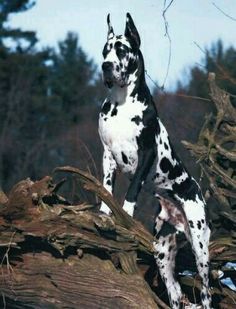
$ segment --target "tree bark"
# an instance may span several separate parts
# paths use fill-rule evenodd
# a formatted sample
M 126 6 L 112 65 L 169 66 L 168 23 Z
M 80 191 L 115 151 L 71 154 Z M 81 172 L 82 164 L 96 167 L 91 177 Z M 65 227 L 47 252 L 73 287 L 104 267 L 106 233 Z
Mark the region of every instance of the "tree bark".
M 154 237 L 146 231 L 142 225 L 124 212 L 112 197 L 102 186 L 99 181 L 87 173 L 71 167 L 64 167 L 56 170 L 73 172 L 83 181 L 86 188 L 95 192 L 108 204 L 114 214 L 110 217 L 95 210 L 95 206 L 84 203 L 80 205 L 71 205 L 63 198 L 56 193 L 62 182 L 54 185 L 51 177 L 47 176 L 39 181 L 23 180 L 14 186 L 0 209 L 0 248 L 1 262 L 0 285 L 1 294 L 0 307 L 5 308 L 151 308 L 170 308 L 159 296 L 163 296 L 160 280 L 156 280 L 156 270 L 151 268 L 154 263 L 152 244 Z M 227 261 L 232 261 L 236 255 L 235 245 L 227 238 L 222 237 L 211 243 L 210 248 L 211 257 L 214 267 L 219 267 Z M 182 281 L 185 287 L 191 286 L 190 292 L 195 286 L 195 281 Z M 225 301 L 229 294 L 227 288 L 219 295 Z M 236 301 L 235 293 L 231 292 L 231 297 Z M 213 293 L 220 294 L 217 289 Z

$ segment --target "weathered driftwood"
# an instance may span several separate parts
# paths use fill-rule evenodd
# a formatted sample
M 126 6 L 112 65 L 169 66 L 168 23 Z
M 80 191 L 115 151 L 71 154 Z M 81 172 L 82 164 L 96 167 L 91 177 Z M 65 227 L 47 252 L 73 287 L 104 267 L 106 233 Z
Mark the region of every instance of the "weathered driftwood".
M 169 308 L 158 296 L 159 282 L 156 288 L 157 294 L 154 294 L 144 278 L 150 270 L 149 266 L 153 258 L 152 242 L 154 238 L 140 224 L 126 214 L 103 187 L 100 182 L 89 174 L 71 167 L 64 167 L 57 170 L 75 173 L 83 182 L 86 188 L 93 191 L 108 204 L 113 213 L 112 218 L 92 210 L 94 206 L 85 203 L 78 205 L 70 205 L 56 193 L 61 184 L 56 185 L 52 184 L 52 178 L 48 176 L 39 181 L 33 182 L 28 179 L 20 182 L 13 187 L 7 198 L 0 202 L 0 243 L 1 265 L 0 282 L 1 300 L 0 307 L 11 308 L 155 308 Z M 222 238 L 212 242 L 210 247 L 212 262 L 219 267 L 235 255 L 235 246 L 227 239 Z M 226 288 L 220 295 L 226 303 L 229 292 L 236 302 L 235 293 L 231 292 Z M 190 284 L 192 291 L 194 284 L 183 282 L 186 287 Z M 155 288 L 156 284 L 149 281 L 150 285 Z M 150 276 L 155 278 L 155 273 Z
M 6 308 L 90 308 L 156 308 L 157 306 L 148 287 L 148 285 L 138 273 L 130 275 L 118 271 L 109 259 L 103 260 L 91 254 L 86 254 L 81 258 L 74 256 L 67 257 L 66 261 L 62 259 L 53 257 L 50 253 L 26 253 L 21 256 L 21 261 L 13 264 L 15 266 L 4 267 L 1 274 L 0 286 L 3 300 L 5 300 Z
M 140 225 L 117 209 L 118 219 L 90 211 L 91 205 L 84 204 L 75 206 L 67 205 L 63 199 L 56 195 L 57 186 L 52 184 L 52 179 L 48 176 L 34 183 L 28 179 L 17 184 L 12 190 L 0 209 L 1 232 L 0 236 L 1 264 L 0 287 L 2 298 L 2 306 L 14 308 L 56 308 L 60 307 L 81 308 L 130 308 L 156 308 L 158 303 L 167 308 L 151 290 L 138 269 L 136 259 L 139 251 L 152 255 L 152 236 Z M 100 192 L 99 196 L 104 198 L 115 207 L 120 207 L 108 196 Z M 88 180 L 87 187 L 91 177 L 87 173 L 80 172 Z M 120 222 L 124 214 L 124 227 Z M 125 228 L 129 222 L 129 229 Z

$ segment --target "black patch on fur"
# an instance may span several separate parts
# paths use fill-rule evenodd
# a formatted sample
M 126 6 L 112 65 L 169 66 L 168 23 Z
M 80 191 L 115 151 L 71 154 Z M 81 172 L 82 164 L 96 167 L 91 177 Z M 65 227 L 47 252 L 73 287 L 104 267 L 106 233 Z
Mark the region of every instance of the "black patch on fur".
M 111 180 L 109 178 L 106 183 L 107 183 L 107 185 L 111 186 Z
M 173 225 L 172 225 L 165 221 L 163 224 L 163 225 L 158 235 L 158 237 L 162 237 L 160 236 L 166 237 L 167 235 L 171 235 L 170 236 L 174 234 L 176 231 L 176 230 Z
M 172 187 L 174 192 L 181 198 L 182 198 L 185 200 L 195 200 L 196 196 L 199 192 L 199 189 L 196 183 L 188 176 L 184 181 L 179 184 L 178 183 L 174 183 Z
M 160 253 L 158 256 L 158 257 L 161 261 L 165 256 L 165 254 L 164 253 Z
M 183 174 L 183 170 L 182 166 L 177 163 L 169 172 L 168 177 L 171 181 L 172 180 L 177 178 Z
M 145 110 L 143 112 L 143 121 L 144 127 L 139 137 L 137 138 L 138 144 L 142 149 L 146 149 L 148 148 L 155 147 L 155 151 L 156 149 L 155 140 L 155 136 L 159 134 L 160 130 L 159 121 L 158 123 L 157 117 L 157 113 L 154 104 L 149 104 Z
M 135 83 L 135 86 L 131 94 L 132 97 L 135 97 L 137 94 L 137 100 L 146 104 L 148 104 L 152 102 L 152 97 L 150 93 L 150 91 L 147 85 L 146 85 L 144 72 L 144 63 L 142 54 L 140 50 L 138 52 L 138 58 L 137 62 L 138 66 L 137 73 L 137 79 Z
M 156 145 L 155 138 L 156 134 L 160 131 L 159 122 L 158 122 L 156 109 L 152 101 L 146 108 L 143 112 L 143 121 L 144 127 L 141 132 L 139 136 L 136 137 L 137 142 L 138 146 L 138 165 L 135 173 L 131 182 L 127 193 L 126 198 L 129 202 L 133 202 L 137 200 L 137 197 L 142 187 L 142 183 L 146 178 L 153 164 L 156 157 Z
M 189 176 L 180 184 L 175 183 L 172 187 L 173 191 L 179 195 L 179 197 L 184 199 L 185 200 L 191 200 L 195 201 L 197 194 L 201 201 L 204 201 L 201 191 L 195 181 Z M 181 169 L 187 173 L 189 175 L 188 171 L 183 166 L 178 156 L 174 150 L 171 142 L 169 138 L 168 136 L 168 139 L 171 150 L 171 155 L 172 159 L 174 159 L 178 162 L 179 176 L 181 176 L 180 171 L 182 170 Z
M 128 64 L 127 71 L 128 74 L 133 74 L 137 68 L 137 61 L 136 63 L 135 59 L 130 59 Z
M 119 59 L 120 60 L 121 60 L 128 54 L 129 50 L 129 48 L 125 45 L 123 44 L 119 41 L 117 41 L 114 46 L 116 51 L 117 56 Z
M 122 159 L 125 164 L 128 164 L 128 159 L 126 155 L 122 152 L 121 153 L 122 155 Z
M 158 123 L 156 110 L 154 104 L 149 104 L 143 112 L 143 121 L 144 127 L 142 130 L 140 135 L 136 137 L 137 142 L 138 146 L 138 165 L 135 173 L 127 193 L 126 198 L 129 202 L 137 201 L 137 196 L 141 189 L 142 183 L 146 178 L 154 162 L 156 155 L 156 148 L 155 137 L 158 133 L 160 129 L 159 128 L 159 123 Z
M 187 221 L 189 222 L 189 224 L 190 228 L 194 228 L 194 225 L 192 220 Z
M 118 111 L 117 107 L 118 103 L 116 102 L 114 107 L 111 113 L 111 115 L 112 117 L 117 115 Z
M 168 145 L 164 142 L 164 146 L 167 151 L 169 149 Z
M 119 48 L 121 48 L 123 45 L 120 41 L 116 41 L 114 46 L 116 50 Z
M 199 242 L 199 245 L 202 250 L 203 246 L 202 242 Z M 205 252 L 204 253 L 205 255 Z
M 197 226 L 199 230 L 200 230 L 202 226 L 201 227 L 201 223 L 198 219 Z
M 109 51 L 108 48 L 108 43 L 105 44 L 105 45 L 102 53 L 104 58 L 106 57 Z
M 131 121 L 135 122 L 138 126 L 142 120 L 140 117 L 141 116 L 136 116 L 132 118 Z
M 165 157 L 163 158 L 162 159 L 160 163 L 160 167 L 163 172 L 164 173 L 168 173 L 173 167 L 170 161 Z
M 114 189 L 114 185 L 116 177 L 116 173 L 114 172 L 113 172 L 111 180 L 112 184 L 112 189 Z M 113 192 L 112 191 L 112 193 L 113 193 Z
M 111 105 L 110 101 L 108 101 L 104 103 L 102 107 L 102 114 L 103 112 L 106 116 L 110 110 L 111 106 Z

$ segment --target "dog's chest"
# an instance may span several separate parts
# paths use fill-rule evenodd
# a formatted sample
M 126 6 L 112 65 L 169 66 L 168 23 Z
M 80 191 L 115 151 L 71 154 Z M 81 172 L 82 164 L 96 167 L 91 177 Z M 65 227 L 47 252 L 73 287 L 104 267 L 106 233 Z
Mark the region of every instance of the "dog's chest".
M 142 122 L 143 112 L 145 106 L 141 103 L 127 100 L 124 104 L 119 104 L 116 102 L 109 101 L 105 101 L 102 107 L 99 118 L 99 132 L 102 140 L 105 145 L 109 148 L 113 155 L 117 163 L 123 172 L 128 172 L 133 174 L 137 166 L 138 158 L 138 149 L 137 138 L 140 134 L 144 126 Z

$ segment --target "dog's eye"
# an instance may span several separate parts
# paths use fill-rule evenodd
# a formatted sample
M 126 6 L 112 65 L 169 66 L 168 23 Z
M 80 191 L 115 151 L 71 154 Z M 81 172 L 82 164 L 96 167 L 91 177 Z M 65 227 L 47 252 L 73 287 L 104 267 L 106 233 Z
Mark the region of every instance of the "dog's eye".
M 117 56 L 120 58 L 124 58 L 126 55 L 126 51 L 123 49 L 118 49 L 117 52 Z

